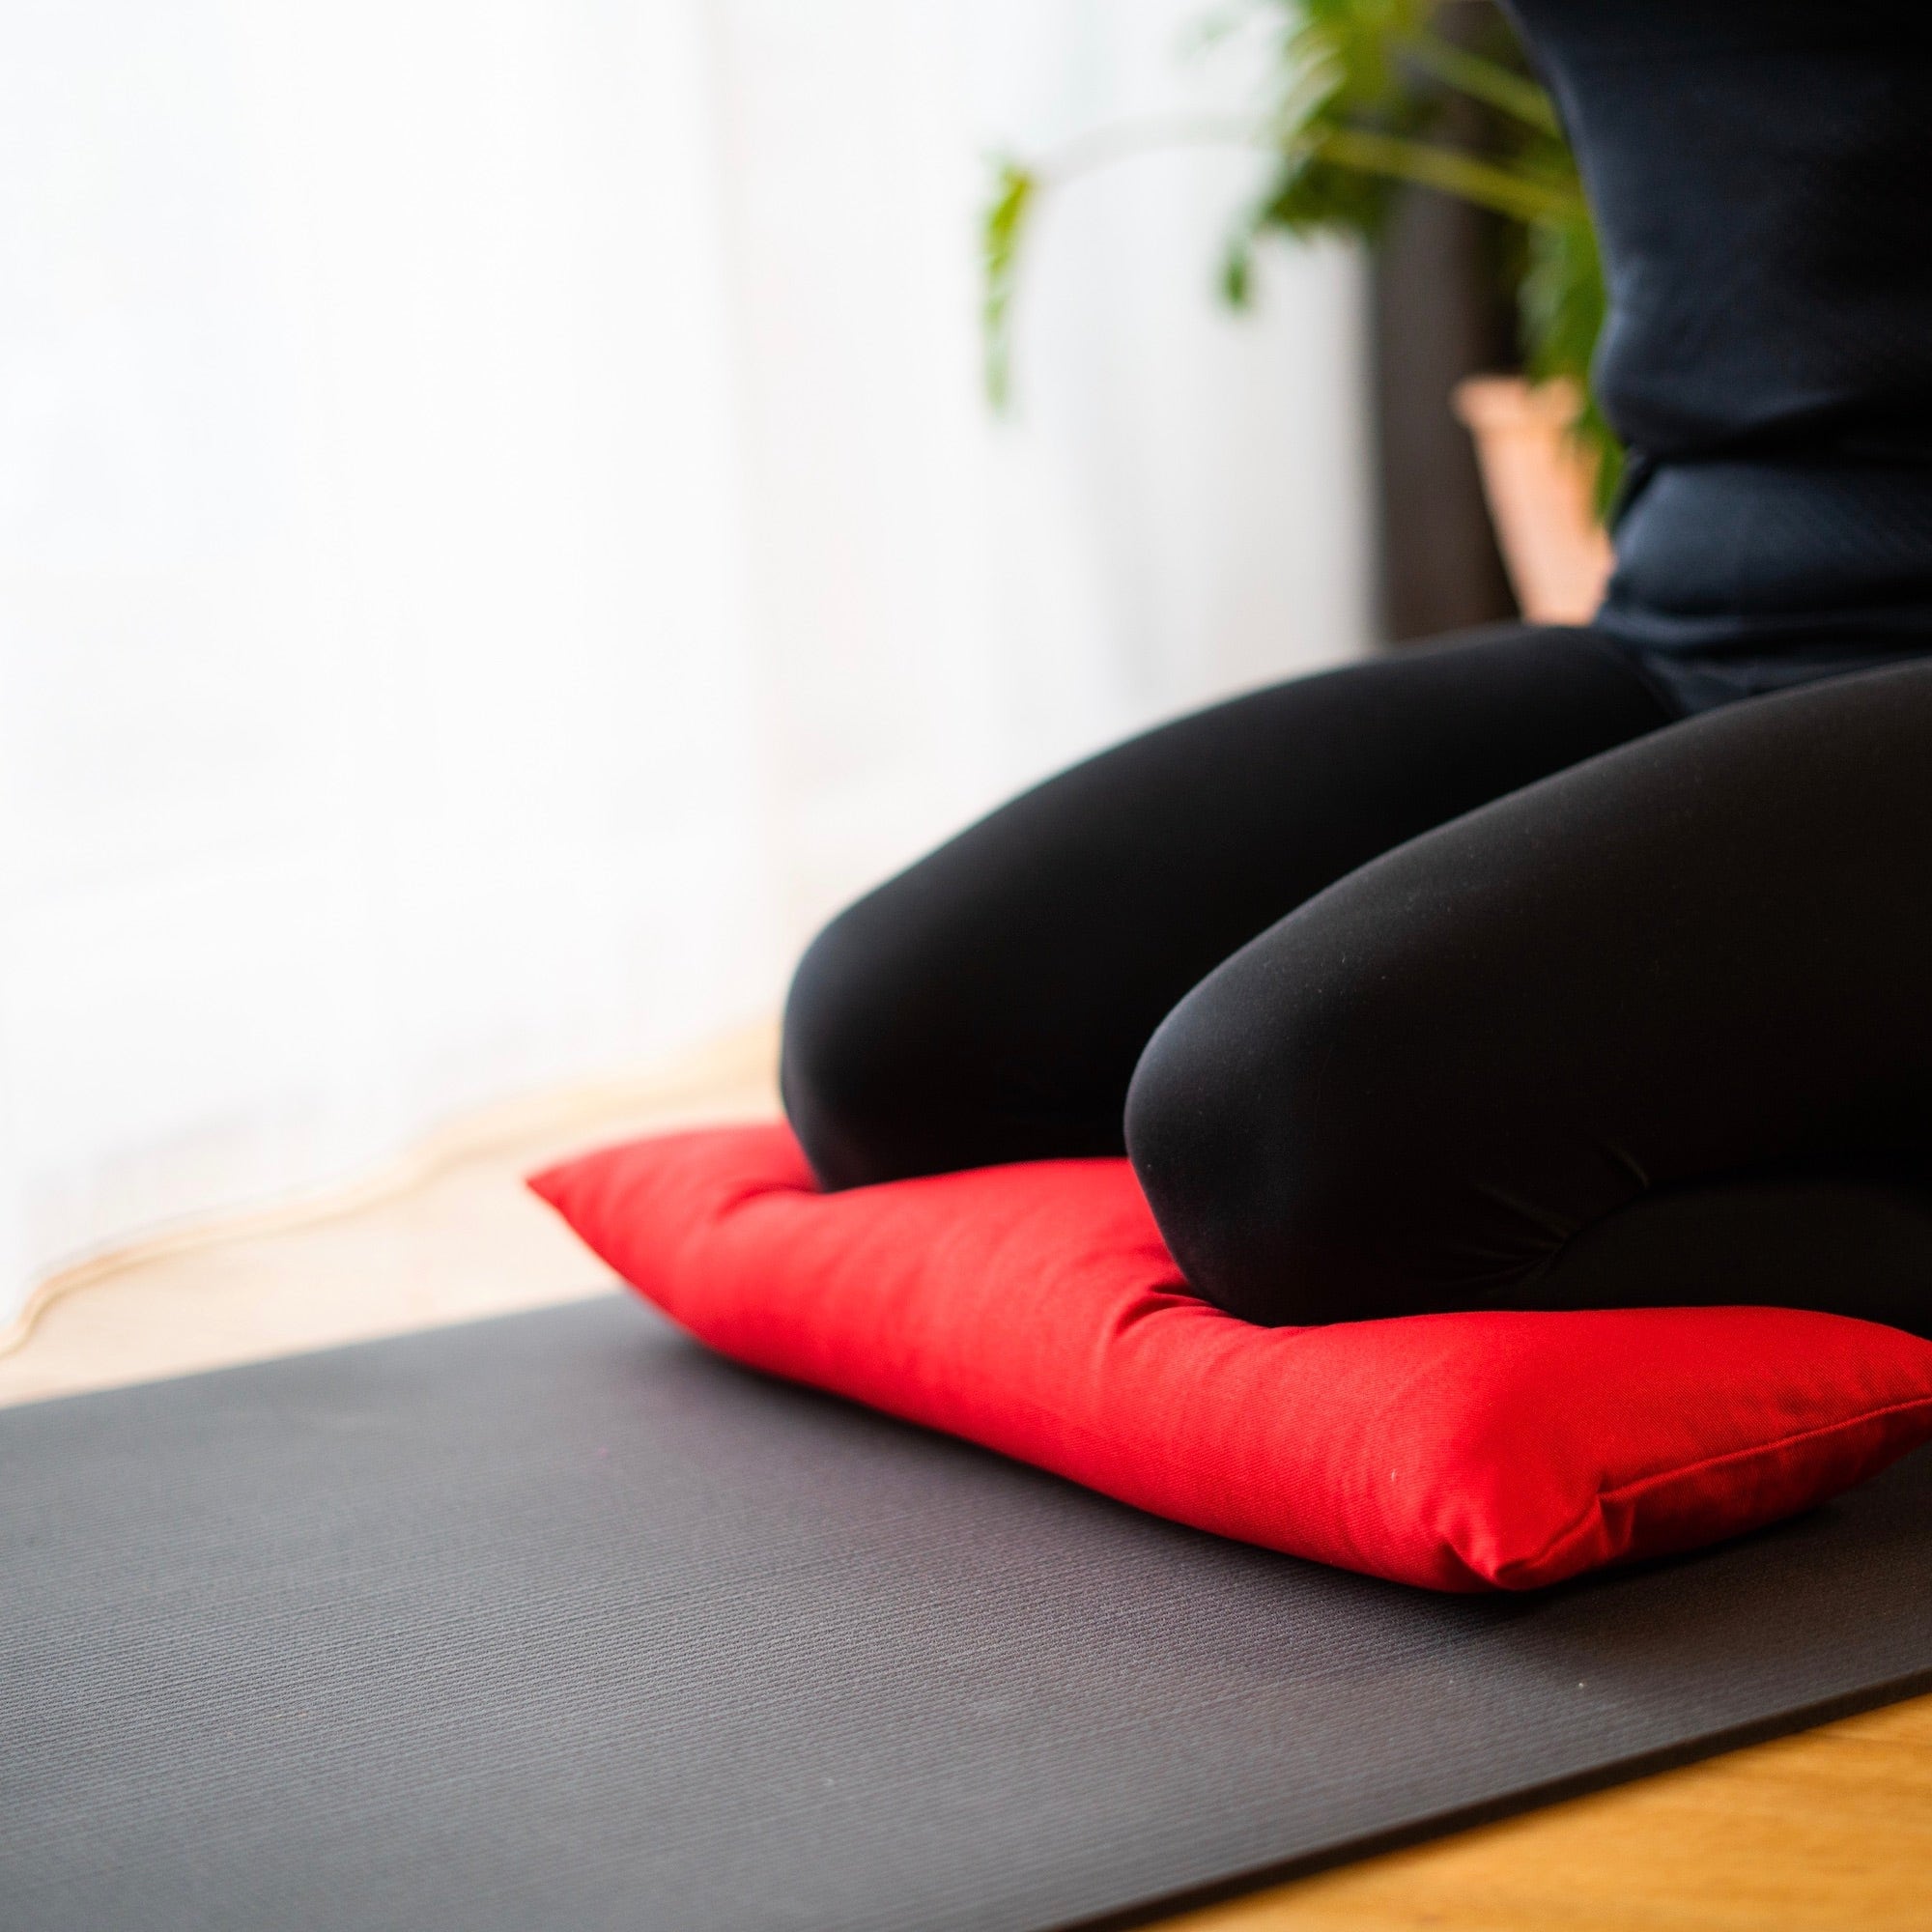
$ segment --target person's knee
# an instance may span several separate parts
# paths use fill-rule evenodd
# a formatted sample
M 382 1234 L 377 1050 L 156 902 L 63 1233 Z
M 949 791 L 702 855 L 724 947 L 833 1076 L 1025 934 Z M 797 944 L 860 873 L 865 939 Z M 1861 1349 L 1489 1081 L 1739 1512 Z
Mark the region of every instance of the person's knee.
M 1400 1175 L 1411 1148 L 1400 1101 L 1384 1087 L 1373 1001 L 1344 985 L 1303 985 L 1283 997 L 1280 973 L 1251 949 L 1221 967 L 1179 1005 L 1149 1042 L 1129 1091 L 1125 1136 L 1135 1170 L 1170 1249 L 1196 1292 L 1236 1317 L 1269 1325 L 1328 1322 L 1402 1312 L 1403 1281 L 1379 1236 L 1389 1176 Z
M 906 1046 L 913 978 L 880 932 L 877 909 L 863 900 L 832 921 L 809 946 L 792 978 L 781 1027 L 781 1088 L 787 1118 L 822 1185 L 837 1189 L 895 1178 L 904 1158 L 903 1136 L 912 1107 L 916 1074 Z

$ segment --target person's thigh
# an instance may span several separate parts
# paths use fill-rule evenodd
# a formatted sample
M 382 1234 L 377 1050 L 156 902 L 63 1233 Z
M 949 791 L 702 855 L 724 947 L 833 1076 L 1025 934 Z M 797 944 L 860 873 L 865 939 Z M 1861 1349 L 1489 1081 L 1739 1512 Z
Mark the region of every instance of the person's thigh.
M 787 1003 L 781 1073 L 787 1113 L 821 1180 L 834 1187 L 1025 1158 L 1122 1152 L 1122 1112 L 1132 1068 L 1161 1017 L 1204 974 L 1292 908 L 1378 853 L 1487 801 L 1668 722 L 1666 712 L 1613 648 L 1584 632 L 1514 628 L 1286 683 L 1181 719 L 1085 762 L 999 810 L 838 917 L 804 955 Z
M 1266 930 L 1184 998 L 1149 1044 L 1128 1100 L 1129 1150 L 1164 1233 L 1196 1290 L 1237 1314 L 1276 1323 L 1469 1307 L 1755 1301 L 1830 1307 L 1925 1327 L 1932 1306 L 1932 662 L 1827 682 L 1682 722 L 1486 806 L 1371 862 Z

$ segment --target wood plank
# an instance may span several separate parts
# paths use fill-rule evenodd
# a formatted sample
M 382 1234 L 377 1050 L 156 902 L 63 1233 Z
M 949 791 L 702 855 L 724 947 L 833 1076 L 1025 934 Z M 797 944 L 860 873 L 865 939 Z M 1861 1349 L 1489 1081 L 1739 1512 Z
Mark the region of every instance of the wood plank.
M 1924 1697 L 1417 1847 L 1350 1865 L 1169 1920 L 1169 1932 L 1541 1932 L 1560 1925 L 1567 1932 L 1735 1932 L 1775 1926 L 1782 1932 L 1905 1932 L 1932 1924 L 1932 1697 Z
M 179 1375 L 538 1306 L 611 1290 L 611 1275 L 522 1184 L 523 1175 L 568 1152 L 617 1138 L 721 1121 L 777 1117 L 776 1028 L 766 1026 L 726 1040 L 664 1072 L 519 1102 L 463 1122 L 349 1190 L 161 1236 L 75 1268 L 37 1295 L 38 1307 L 0 1354 L 0 1405 Z

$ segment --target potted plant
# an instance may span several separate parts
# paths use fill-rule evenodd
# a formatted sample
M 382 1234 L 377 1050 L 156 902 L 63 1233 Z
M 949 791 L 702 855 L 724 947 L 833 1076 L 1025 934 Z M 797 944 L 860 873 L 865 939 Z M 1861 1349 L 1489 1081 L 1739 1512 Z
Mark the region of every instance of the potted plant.
M 1589 389 L 1590 357 L 1605 315 L 1605 294 L 1596 237 L 1574 156 L 1549 96 L 1534 78 L 1505 17 L 1482 0 L 1244 0 L 1244 13 L 1262 15 L 1273 40 L 1272 97 L 1253 121 L 1159 121 L 1103 128 L 1052 156 L 1001 158 L 982 224 L 983 317 L 988 393 L 1004 406 L 1009 383 L 1009 323 L 1023 239 L 1041 195 L 1116 157 L 1180 141 L 1236 140 L 1264 148 L 1275 157 L 1263 192 L 1233 223 L 1220 276 L 1221 295 L 1236 307 L 1251 300 L 1254 248 L 1270 234 L 1342 233 L 1374 244 L 1399 187 L 1416 184 L 1486 208 L 1508 224 L 1507 272 L 1515 289 L 1523 375 L 1479 378 L 1461 385 L 1452 403 L 1474 436 L 1499 544 L 1525 616 L 1574 622 L 1593 611 L 1610 563 L 1603 518 L 1619 481 L 1624 454 Z

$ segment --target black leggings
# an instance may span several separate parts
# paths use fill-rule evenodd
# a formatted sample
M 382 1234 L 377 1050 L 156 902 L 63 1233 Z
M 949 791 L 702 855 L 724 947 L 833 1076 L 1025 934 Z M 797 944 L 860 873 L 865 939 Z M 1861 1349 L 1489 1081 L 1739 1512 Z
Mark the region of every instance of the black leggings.
M 1185 718 L 1089 760 L 1007 805 L 840 915 L 807 952 L 786 1008 L 782 1089 L 792 1123 L 828 1187 L 1026 1158 L 1129 1153 L 1171 1250 L 1197 1293 L 1256 1322 L 1311 1322 L 1459 1308 L 1750 1302 L 1824 1307 L 1932 1332 L 1932 660 L 1856 674 L 1677 721 L 1612 646 L 1584 630 L 1510 629 L 1287 683 Z

